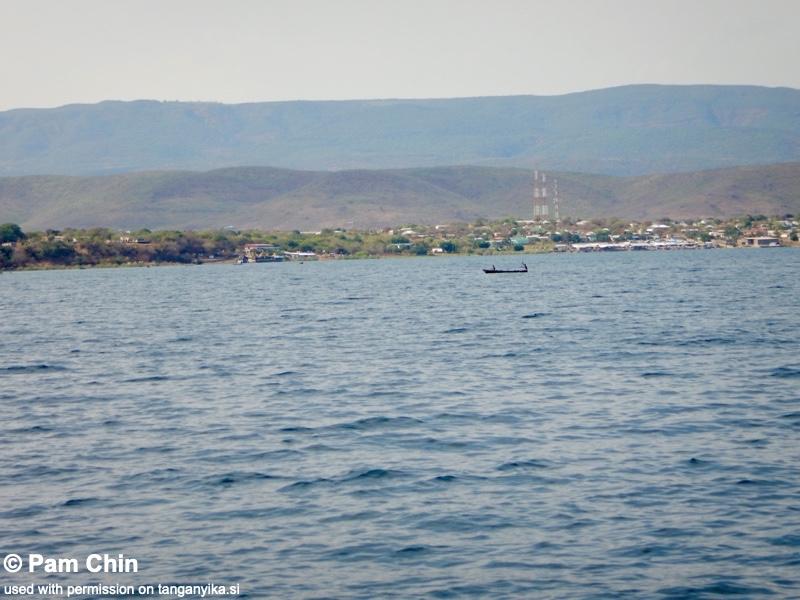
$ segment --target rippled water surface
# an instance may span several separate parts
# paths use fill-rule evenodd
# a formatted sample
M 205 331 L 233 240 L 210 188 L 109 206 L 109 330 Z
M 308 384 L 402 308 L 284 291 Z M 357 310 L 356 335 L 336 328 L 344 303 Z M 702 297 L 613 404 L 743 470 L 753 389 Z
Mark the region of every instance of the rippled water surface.
M 93 552 L 137 558 L 136 574 L 3 574 L 4 583 L 240 584 L 242 598 L 686 598 L 749 597 L 800 598 L 800 252 L 789 249 L 530 256 L 528 275 L 483 275 L 481 266 L 518 266 L 511 258 L 453 258 L 7 273 L 0 276 L 0 537 L 3 553 L 82 558 Z

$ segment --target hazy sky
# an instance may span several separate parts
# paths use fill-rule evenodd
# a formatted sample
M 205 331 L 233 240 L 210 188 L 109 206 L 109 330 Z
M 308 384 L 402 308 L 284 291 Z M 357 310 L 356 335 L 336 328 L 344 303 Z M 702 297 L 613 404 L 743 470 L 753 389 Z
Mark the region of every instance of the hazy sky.
M 530 94 L 552 95 L 637 83 L 690 84 L 702 83 L 800 87 L 800 0 L 0 0 L 0 110 L 116 100 L 151 99 L 234 103 L 302 99 L 424 98 Z

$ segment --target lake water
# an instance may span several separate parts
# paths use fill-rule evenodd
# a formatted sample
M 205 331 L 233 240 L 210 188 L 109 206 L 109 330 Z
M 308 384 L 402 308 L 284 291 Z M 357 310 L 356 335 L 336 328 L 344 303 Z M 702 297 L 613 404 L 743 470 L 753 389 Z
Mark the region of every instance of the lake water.
M 24 559 L 21 573 L 1 571 L 4 584 L 87 584 L 240 585 L 238 597 L 291 599 L 464 598 L 800 598 L 800 252 L 790 249 L 527 256 L 530 274 L 483 275 L 481 267 L 516 268 L 520 257 L 411 259 L 6 273 L 0 276 L 0 550 Z M 136 558 L 137 573 L 89 573 L 83 560 L 93 553 Z M 78 573 L 28 572 L 29 554 L 78 559 Z

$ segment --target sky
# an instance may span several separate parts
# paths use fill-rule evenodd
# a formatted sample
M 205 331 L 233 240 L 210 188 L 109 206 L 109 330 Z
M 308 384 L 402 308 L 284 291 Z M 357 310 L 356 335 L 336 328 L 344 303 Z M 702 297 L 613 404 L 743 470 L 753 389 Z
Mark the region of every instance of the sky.
M 800 88 L 800 0 L 0 0 L 0 111 L 16 108 L 46 108 L 75 103 L 144 99 L 237 103 L 273 101 L 408 98 L 440 98 L 519 95 L 557 95 L 631 84 L 735 84 Z

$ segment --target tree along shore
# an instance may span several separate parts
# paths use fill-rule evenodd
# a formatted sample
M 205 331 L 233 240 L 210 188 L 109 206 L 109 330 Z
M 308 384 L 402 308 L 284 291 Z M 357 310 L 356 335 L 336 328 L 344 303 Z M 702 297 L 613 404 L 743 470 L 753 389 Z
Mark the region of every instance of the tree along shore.
M 617 219 L 596 218 L 587 220 L 564 219 L 556 223 L 545 220 L 523 221 L 511 217 L 495 221 L 480 219 L 473 222 L 430 226 L 410 224 L 391 229 L 354 231 L 325 229 L 316 232 L 247 230 L 191 231 L 164 230 L 114 231 L 105 228 L 52 230 L 27 233 L 11 222 L 0 226 L 0 270 L 48 268 L 129 266 L 159 264 L 198 264 L 206 262 L 235 262 L 247 255 L 248 245 L 262 245 L 274 255 L 284 258 L 298 256 L 326 259 L 366 258 L 439 254 L 464 254 L 495 255 L 545 252 L 575 243 L 668 240 L 698 242 L 725 247 L 735 246 L 744 237 L 775 237 L 784 245 L 798 245 L 798 224 L 792 215 L 769 217 L 763 215 L 747 216 L 727 221 L 712 219 L 691 222 L 662 219 L 658 222 L 631 223 Z

